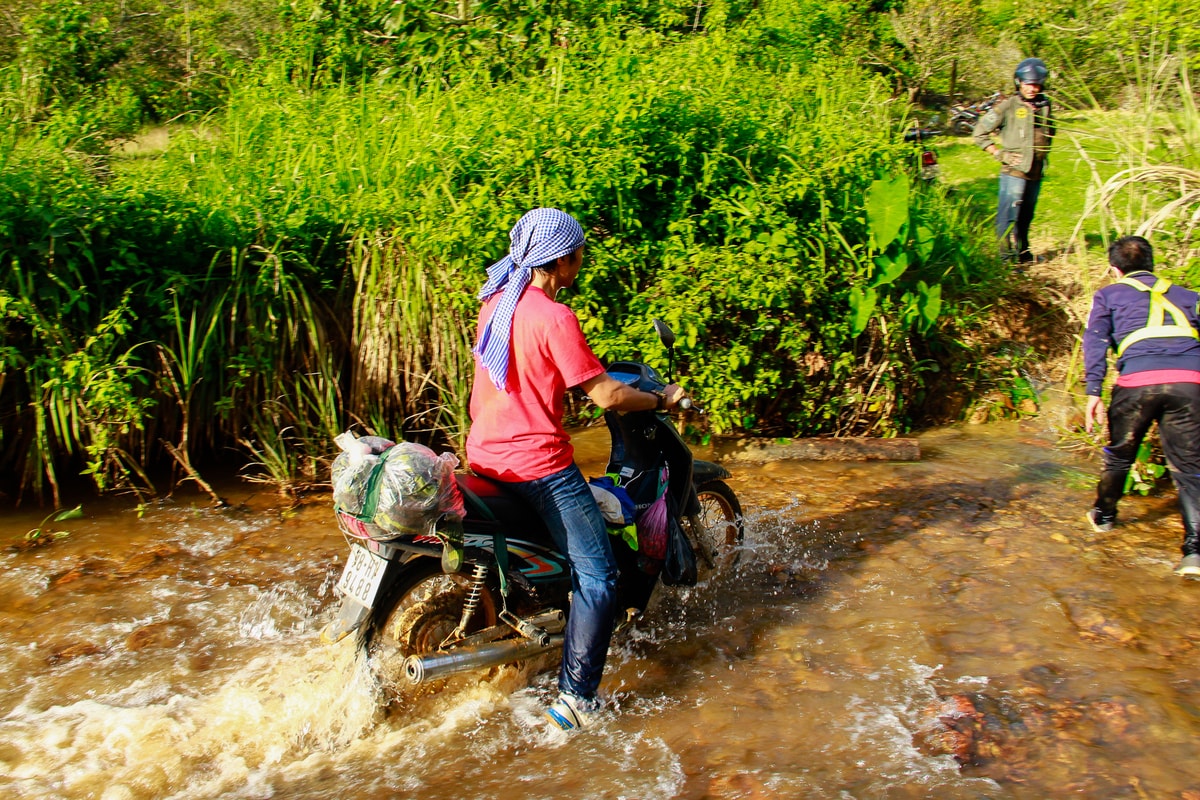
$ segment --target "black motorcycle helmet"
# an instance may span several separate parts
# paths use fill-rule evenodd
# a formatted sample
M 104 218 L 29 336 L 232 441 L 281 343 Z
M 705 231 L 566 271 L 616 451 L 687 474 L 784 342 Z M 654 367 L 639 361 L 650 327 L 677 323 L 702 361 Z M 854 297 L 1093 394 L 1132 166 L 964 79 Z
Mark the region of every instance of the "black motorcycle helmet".
M 1044 87 L 1049 72 L 1045 63 L 1040 58 L 1027 58 L 1019 63 L 1014 72 L 1014 84 L 1018 87 L 1024 83 L 1037 84 Z

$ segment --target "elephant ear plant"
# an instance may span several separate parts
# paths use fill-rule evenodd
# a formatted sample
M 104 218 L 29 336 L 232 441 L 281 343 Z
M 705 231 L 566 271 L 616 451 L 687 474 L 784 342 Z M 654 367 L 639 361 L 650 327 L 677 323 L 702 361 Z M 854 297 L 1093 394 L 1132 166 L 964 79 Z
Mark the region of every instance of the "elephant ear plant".
M 942 308 L 942 285 L 936 282 L 931 285 L 920 277 L 914 282 L 901 280 L 912 269 L 912 275 L 917 275 L 933 253 L 936 238 L 929 228 L 913 219 L 910 213 L 910 181 L 907 175 L 900 174 L 872 181 L 865 204 L 869 233 L 868 244 L 863 257 L 857 260 L 860 269 L 859 278 L 867 284 L 865 288 L 856 282 L 849 294 L 853 337 L 863 334 L 877 310 L 899 310 L 898 322 L 905 328 L 914 327 L 921 333 L 927 333 L 938 319 Z M 880 298 L 891 300 L 881 305 Z

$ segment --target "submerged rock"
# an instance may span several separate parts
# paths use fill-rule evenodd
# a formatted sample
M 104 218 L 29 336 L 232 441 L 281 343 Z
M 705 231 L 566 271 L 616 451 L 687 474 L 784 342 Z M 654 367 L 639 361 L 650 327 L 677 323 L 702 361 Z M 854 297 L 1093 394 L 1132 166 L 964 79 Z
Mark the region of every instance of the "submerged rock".
M 191 626 L 182 625 L 176 622 L 166 621 L 161 621 L 137 628 L 126 637 L 125 644 L 126 648 L 131 651 L 137 651 L 148 648 L 171 648 L 179 646 L 187 640 L 191 631 Z
M 971 763 L 975 759 L 977 739 L 981 728 L 981 716 L 969 696 L 958 694 L 945 697 L 922 710 L 920 725 L 916 736 L 918 745 L 924 752 L 952 755 L 961 764 Z
M 46 659 L 47 663 L 55 664 L 83 657 L 103 654 L 104 648 L 100 645 L 89 642 L 80 642 L 69 644 L 59 644 L 52 647 L 50 653 Z
M 764 782 L 761 778 L 749 772 L 740 772 L 719 774 L 712 777 L 709 781 L 707 791 L 702 798 L 727 798 L 734 797 L 749 800 L 772 800 L 776 795 Z
M 1106 616 L 1095 608 L 1077 608 L 1071 607 L 1069 611 L 1071 621 L 1082 638 L 1096 640 L 1107 640 L 1121 644 L 1129 644 L 1138 637 L 1137 632 L 1129 629 L 1118 620 Z

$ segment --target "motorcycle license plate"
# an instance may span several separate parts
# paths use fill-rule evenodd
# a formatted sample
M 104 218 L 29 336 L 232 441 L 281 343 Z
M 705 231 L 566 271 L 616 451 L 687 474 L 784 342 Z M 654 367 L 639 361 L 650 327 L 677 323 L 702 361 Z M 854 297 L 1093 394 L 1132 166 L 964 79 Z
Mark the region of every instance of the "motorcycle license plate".
M 388 560 L 377 556 L 361 545 L 353 544 L 343 573 L 337 585 L 338 590 L 344 595 L 348 596 L 365 607 L 371 608 L 382 581 Z

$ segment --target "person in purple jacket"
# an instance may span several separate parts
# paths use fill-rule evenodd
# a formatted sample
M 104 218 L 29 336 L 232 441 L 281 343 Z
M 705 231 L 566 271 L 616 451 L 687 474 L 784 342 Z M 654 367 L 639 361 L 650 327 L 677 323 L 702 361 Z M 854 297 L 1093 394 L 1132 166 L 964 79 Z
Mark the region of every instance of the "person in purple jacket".
M 1116 522 L 1117 506 L 1140 445 L 1152 423 L 1158 421 L 1162 445 L 1178 495 L 1184 533 L 1181 562 L 1174 572 L 1184 576 L 1200 576 L 1200 319 L 1197 314 L 1200 295 L 1154 274 L 1152 245 L 1141 236 L 1126 236 L 1111 244 L 1107 255 L 1116 281 L 1095 293 L 1083 341 L 1088 401 L 1084 425 L 1089 433 L 1105 409 L 1101 397 L 1107 366 L 1107 350 L 1116 350 L 1118 375 L 1107 412 L 1109 444 L 1103 451 L 1103 468 L 1094 505 L 1086 515 L 1095 532 L 1110 532 Z

